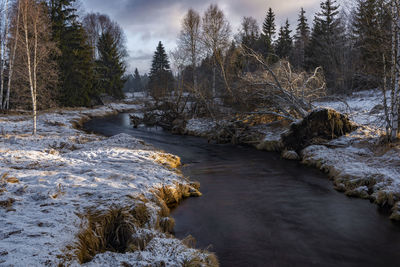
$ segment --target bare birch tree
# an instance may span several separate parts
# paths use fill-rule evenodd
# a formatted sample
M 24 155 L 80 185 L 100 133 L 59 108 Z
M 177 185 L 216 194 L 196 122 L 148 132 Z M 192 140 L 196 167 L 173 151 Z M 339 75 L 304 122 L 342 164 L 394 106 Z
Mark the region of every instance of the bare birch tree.
M 227 86 L 225 71 L 224 68 L 224 51 L 228 48 L 230 43 L 231 29 L 229 22 L 227 21 L 223 12 L 219 9 L 217 5 L 211 4 L 204 14 L 202 26 L 202 36 L 203 36 L 202 40 L 204 45 L 208 52 L 213 58 L 213 69 L 212 88 L 213 98 L 217 97 L 216 96 L 216 73 L 217 63 L 221 67 L 221 71 Z M 228 85 L 227 87 L 228 91 L 229 89 Z
M 391 68 L 390 73 L 390 79 L 389 88 L 388 87 L 387 78 L 387 66 L 389 63 L 385 57 L 383 54 L 384 70 L 383 95 L 384 110 L 385 112 L 386 129 L 387 138 L 391 141 L 396 141 L 398 137 L 399 129 L 399 116 L 400 86 L 399 81 L 400 83 L 400 0 L 390 0 L 391 10 L 390 14 L 392 22 L 391 29 L 392 44 L 391 49 L 391 60 L 390 64 Z M 387 93 L 388 88 L 390 94 L 388 96 Z
M 179 51 L 185 55 L 189 59 L 189 63 L 192 69 L 192 74 L 193 88 L 197 91 L 197 74 L 196 69 L 200 58 L 201 48 L 201 23 L 200 16 L 197 12 L 190 8 L 183 20 L 182 25 L 182 29 L 178 39 L 178 47 Z
M 20 12 L 20 18 L 16 27 L 19 27 L 22 34 L 17 43 L 16 60 L 14 67 L 17 75 L 13 77 L 19 87 L 24 88 L 28 87 L 31 101 L 33 117 L 33 134 L 37 133 L 37 120 L 38 98 L 45 98 L 47 103 L 55 99 L 51 92 L 56 87 L 57 79 L 56 63 L 51 57 L 57 50 L 55 44 L 50 39 L 50 24 L 49 19 L 46 13 L 45 7 L 40 1 L 32 0 L 20 0 L 19 6 Z
M 3 106 L 4 109 L 9 109 L 10 95 L 11 88 L 14 71 L 14 65 L 16 54 L 17 47 L 19 36 L 19 29 L 18 25 L 20 20 L 20 1 L 17 1 L 16 6 L 16 10 L 17 14 L 14 19 L 13 24 L 17 26 L 14 27 L 14 38 L 10 41 L 13 41 L 13 43 L 10 42 L 11 46 L 10 47 L 9 70 L 8 81 L 6 96 Z
M 1 59 L 0 66 L 0 97 L 0 109 L 4 109 L 3 101 L 4 91 L 4 85 L 5 77 L 4 73 L 5 69 L 5 62 L 7 61 L 8 51 L 8 44 L 9 36 L 8 38 L 9 26 L 9 2 L 10 1 L 6 0 L 5 5 L 4 16 L 2 16 L 2 21 L 4 21 L 4 26 L 1 30 L 2 34 L 0 52 L 0 61 Z

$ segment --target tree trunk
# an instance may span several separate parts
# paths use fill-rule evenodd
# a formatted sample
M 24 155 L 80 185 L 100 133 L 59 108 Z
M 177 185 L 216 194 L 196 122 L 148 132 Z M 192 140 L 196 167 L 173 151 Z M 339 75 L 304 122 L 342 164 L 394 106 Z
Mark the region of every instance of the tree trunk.
M 37 125 L 37 114 L 36 95 L 36 91 L 32 75 L 32 66 L 29 43 L 28 18 L 28 4 L 26 0 L 24 2 L 24 8 L 22 18 L 23 22 L 23 26 L 25 37 L 25 45 L 27 61 L 26 63 L 27 65 L 27 70 L 29 78 L 29 83 L 31 94 L 32 101 L 33 115 L 33 135 L 36 135 Z M 35 51 L 36 49 L 37 33 L 36 29 L 34 29 L 35 41 Z M 36 60 L 34 60 L 34 63 L 36 63 Z
M 391 133 L 390 137 L 391 141 L 395 141 L 397 138 L 399 122 L 399 94 L 400 90 L 399 90 L 400 60 L 400 19 L 398 7 L 398 0 L 393 0 L 392 5 L 392 66 L 392 82 L 393 82 L 391 90 Z
M 3 103 L 4 83 L 4 76 L 5 60 L 7 47 L 8 33 L 8 0 L 6 1 L 5 20 L 5 32 L 3 38 L 4 40 L 1 45 L 1 53 L 0 58 L 1 62 L 0 71 L 0 109 L 4 109 Z
M 212 96 L 214 100 L 216 96 L 216 63 L 214 58 L 213 69 L 213 74 L 212 89 Z
M 19 35 L 19 26 L 18 28 L 20 17 L 20 2 L 18 2 L 17 14 L 16 29 L 14 44 L 12 53 L 9 64 L 9 74 L 7 90 L 5 102 L 3 106 L 5 109 L 9 109 L 9 100 L 11 88 L 12 79 L 13 75 L 15 58 L 16 54 L 17 46 Z

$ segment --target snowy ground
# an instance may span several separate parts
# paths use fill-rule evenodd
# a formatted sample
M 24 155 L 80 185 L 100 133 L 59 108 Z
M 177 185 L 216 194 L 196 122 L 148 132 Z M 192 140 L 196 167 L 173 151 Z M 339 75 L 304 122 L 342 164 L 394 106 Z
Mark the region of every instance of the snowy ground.
M 128 135 L 122 134 L 109 138 L 86 134 L 72 127 L 81 120 L 93 116 L 102 116 L 119 111 L 138 109 L 136 105 L 116 104 L 96 109 L 62 110 L 40 115 L 38 122 L 38 136 L 31 136 L 32 123 L 29 116 L 7 116 L 0 117 L 0 197 L 0 266 L 53 266 L 65 260 L 66 256 L 75 252 L 69 247 L 74 247 L 77 241 L 76 235 L 80 231 L 83 221 L 79 214 L 85 214 L 85 210 L 105 210 L 111 207 L 135 206 L 138 202 L 137 197 L 152 199 L 152 191 L 163 186 L 174 188 L 179 184 L 189 184 L 175 169 L 168 165 L 168 160 L 176 157 L 155 151 L 141 141 Z M 144 250 L 123 254 L 109 252 L 98 254 L 88 266 L 120 266 L 127 263 L 137 266 L 178 266 L 197 258 L 204 259 L 209 255 L 187 247 L 180 241 L 153 228 L 159 208 L 153 201 L 144 202 L 152 217 L 143 229 L 136 230 L 150 232 L 153 237 Z M 66 264 L 79 265 L 76 258 L 67 258 Z

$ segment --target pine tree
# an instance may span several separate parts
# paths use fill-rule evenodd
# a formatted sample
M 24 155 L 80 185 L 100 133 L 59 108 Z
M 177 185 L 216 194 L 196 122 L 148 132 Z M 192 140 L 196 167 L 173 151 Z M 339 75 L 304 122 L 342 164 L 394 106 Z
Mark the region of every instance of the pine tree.
M 286 58 L 286 59 L 290 56 L 293 46 L 293 41 L 291 35 L 290 25 L 288 19 L 287 19 L 285 23 L 285 26 L 280 28 L 279 36 L 277 41 L 276 48 L 276 54 L 281 58 Z
M 174 81 L 170 67 L 169 60 L 161 41 L 160 41 L 158 45 L 154 54 L 151 68 L 149 76 L 149 90 L 153 97 L 156 98 L 166 96 L 168 92 L 172 91 L 173 87 Z
M 111 96 L 118 98 L 123 98 L 123 91 L 122 91 L 125 81 L 124 76 L 126 68 L 121 55 L 118 50 L 118 45 L 112 34 L 108 30 L 99 37 L 98 46 L 99 58 L 96 63 L 97 67 L 97 71 L 100 76 L 100 81 L 99 85 L 103 92 Z
M 310 70 L 321 65 L 324 71 L 328 89 L 335 90 L 344 90 L 343 85 L 343 80 L 344 74 L 342 70 L 343 59 L 342 52 L 344 51 L 345 39 L 344 33 L 345 31 L 340 23 L 339 16 L 339 6 L 336 2 L 336 0 L 327 0 L 321 3 L 321 10 L 314 19 L 313 29 L 310 43 L 306 50 L 307 56 L 307 65 Z
M 296 28 L 296 33 L 294 39 L 295 39 L 294 46 L 294 50 L 292 62 L 295 67 L 302 70 L 305 68 L 305 50 L 309 43 L 310 39 L 310 27 L 309 27 L 307 19 L 305 15 L 305 11 L 302 7 L 301 9 L 298 20 L 298 24 Z
M 275 17 L 275 15 L 271 8 L 269 8 L 265 19 L 263 23 L 261 38 L 264 44 L 264 48 L 262 52 L 262 53 L 266 58 L 270 56 L 270 53 L 274 52 L 273 51 L 273 39 L 276 32 Z

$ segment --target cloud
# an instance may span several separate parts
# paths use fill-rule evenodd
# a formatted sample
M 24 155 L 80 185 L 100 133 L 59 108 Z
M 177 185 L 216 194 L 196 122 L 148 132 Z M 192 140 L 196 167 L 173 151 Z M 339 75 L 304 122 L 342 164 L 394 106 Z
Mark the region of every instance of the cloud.
M 269 7 L 273 9 L 276 15 L 278 28 L 288 18 L 293 25 L 297 22 L 297 15 L 300 7 L 304 7 L 310 18 L 319 7 L 320 0 L 224 0 L 215 1 L 207 0 L 202 1 L 196 0 L 115 0 L 111 1 L 107 0 L 85 0 L 83 6 L 87 12 L 98 12 L 107 14 L 121 25 L 125 32 L 128 41 L 127 46 L 130 51 L 129 63 L 131 67 L 130 72 L 137 66 L 142 73 L 147 72 L 151 63 L 151 57 L 157 45 L 158 41 L 163 41 L 167 51 L 172 50 L 175 46 L 175 42 L 180 30 L 181 20 L 189 8 L 193 8 L 202 14 L 211 3 L 217 3 L 224 12 L 231 23 L 233 32 L 239 28 L 242 16 L 254 16 L 261 24 Z

